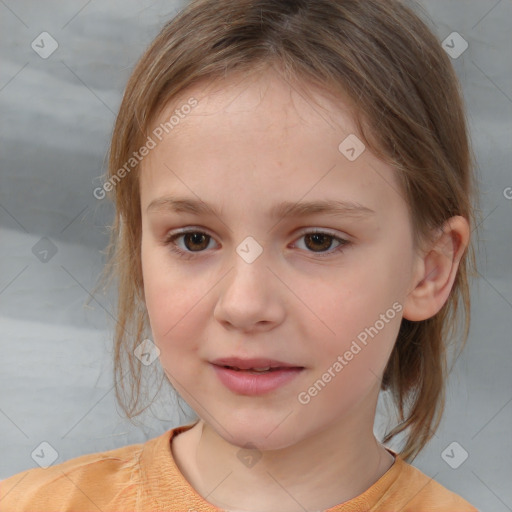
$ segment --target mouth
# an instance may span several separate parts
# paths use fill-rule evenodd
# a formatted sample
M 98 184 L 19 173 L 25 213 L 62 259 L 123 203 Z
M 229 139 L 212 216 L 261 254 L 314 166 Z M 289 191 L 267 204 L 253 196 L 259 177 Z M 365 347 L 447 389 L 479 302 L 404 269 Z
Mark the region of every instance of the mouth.
M 230 359 L 229 361 L 223 360 L 217 360 L 211 363 L 215 373 L 222 384 L 232 392 L 239 395 L 254 396 L 267 394 L 287 385 L 291 385 L 292 381 L 306 369 L 302 366 L 295 365 L 272 360 L 236 360 Z
M 282 370 L 303 369 L 304 367 L 302 366 L 276 360 L 264 358 L 240 359 L 242 358 L 223 358 L 212 361 L 213 365 L 239 372 L 245 372 L 258 374 L 274 372 Z

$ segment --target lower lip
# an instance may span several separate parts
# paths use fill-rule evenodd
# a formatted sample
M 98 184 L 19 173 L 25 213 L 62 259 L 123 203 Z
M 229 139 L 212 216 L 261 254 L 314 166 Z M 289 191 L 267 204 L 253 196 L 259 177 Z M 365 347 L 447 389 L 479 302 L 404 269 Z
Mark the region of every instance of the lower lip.
M 285 368 L 264 373 L 258 374 L 245 371 L 234 370 L 217 365 L 213 365 L 214 370 L 222 383 L 233 392 L 244 395 L 259 395 L 273 391 L 284 385 L 294 379 L 304 368 Z

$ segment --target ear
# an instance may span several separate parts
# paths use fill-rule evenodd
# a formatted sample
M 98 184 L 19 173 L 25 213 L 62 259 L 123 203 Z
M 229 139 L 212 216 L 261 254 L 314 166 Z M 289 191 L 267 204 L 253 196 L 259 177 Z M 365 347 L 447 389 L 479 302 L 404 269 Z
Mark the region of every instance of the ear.
M 430 245 L 423 255 L 419 255 L 414 274 L 413 289 L 407 296 L 405 300 L 403 317 L 412 321 L 421 321 L 432 317 L 442 308 L 448 298 L 456 276 L 460 260 L 469 242 L 470 233 L 468 220 L 461 216 L 454 216 L 447 220 L 443 225 L 437 238 Z

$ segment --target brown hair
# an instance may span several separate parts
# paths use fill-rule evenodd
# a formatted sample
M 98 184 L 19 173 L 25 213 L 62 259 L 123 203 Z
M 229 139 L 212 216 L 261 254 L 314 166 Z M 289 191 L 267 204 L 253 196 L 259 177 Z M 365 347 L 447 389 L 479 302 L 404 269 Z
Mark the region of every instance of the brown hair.
M 109 181 L 146 140 L 152 122 L 163 107 L 192 85 L 225 77 L 236 71 L 247 72 L 273 65 L 291 82 L 310 85 L 339 98 L 348 96 L 354 107 L 359 136 L 373 153 L 396 169 L 403 195 L 408 203 L 417 243 L 428 239 L 429 233 L 454 215 L 461 215 L 469 221 L 472 231 L 476 228 L 474 204 L 477 200 L 471 152 L 460 85 L 449 59 L 431 30 L 411 8 L 395 0 L 194 0 L 164 27 L 136 65 L 126 88 L 113 133 L 109 158 Z M 382 380 L 381 389 L 390 391 L 399 413 L 399 422 L 383 439 L 384 443 L 408 429 L 405 445 L 399 453 L 407 461 L 412 461 L 437 431 L 444 410 L 448 344 L 456 338 L 456 323 L 464 309 L 464 321 L 460 350 L 464 347 L 469 332 L 470 299 L 468 277 L 475 266 L 474 250 L 471 243 L 464 253 L 448 300 L 437 314 L 427 320 L 415 322 L 404 319 Z M 137 166 L 117 182 L 111 195 L 116 206 L 106 276 L 117 278 L 118 312 L 114 349 L 114 376 L 117 399 L 129 419 L 146 409 L 138 409 L 143 366 L 133 351 L 147 334 L 149 326 L 144 301 L 140 248 L 141 236 L 141 217 Z M 131 396 L 128 404 L 125 400 L 127 390 Z

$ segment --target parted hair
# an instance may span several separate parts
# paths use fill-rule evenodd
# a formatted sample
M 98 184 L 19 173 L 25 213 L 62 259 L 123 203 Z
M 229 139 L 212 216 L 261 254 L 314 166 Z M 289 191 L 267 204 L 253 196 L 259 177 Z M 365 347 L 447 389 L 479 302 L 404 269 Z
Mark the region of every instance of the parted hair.
M 453 215 L 465 216 L 473 233 L 477 226 L 477 189 L 462 90 L 449 57 L 418 9 L 396 0 L 192 0 L 164 26 L 139 60 L 127 84 L 112 134 L 107 179 L 112 179 L 148 137 L 153 122 L 162 109 L 191 86 L 228 77 L 236 72 L 249 73 L 271 67 L 291 84 L 307 85 L 308 90 L 322 91 L 334 98 L 348 98 L 354 108 L 358 136 L 375 155 L 394 168 L 410 213 L 417 247 L 423 243 Z M 463 349 L 470 329 L 470 278 L 475 273 L 475 249 L 471 240 L 461 259 L 449 298 L 437 314 L 423 321 L 402 320 L 397 338 L 384 373 L 380 389 L 391 395 L 397 419 L 381 441 L 385 444 L 401 433 L 405 439 L 399 455 L 411 462 L 437 431 L 445 406 L 449 348 Z M 129 419 L 144 411 L 141 390 L 142 376 L 146 368 L 133 352 L 149 332 L 141 263 L 141 220 L 138 164 L 109 191 L 116 209 L 104 275 L 111 285 L 115 281 L 117 308 L 113 356 L 116 399 Z

